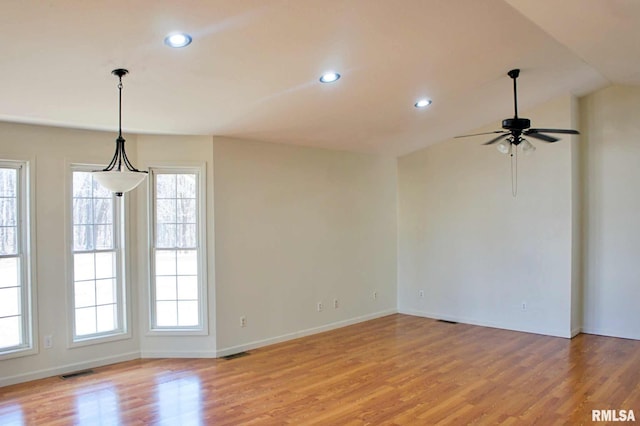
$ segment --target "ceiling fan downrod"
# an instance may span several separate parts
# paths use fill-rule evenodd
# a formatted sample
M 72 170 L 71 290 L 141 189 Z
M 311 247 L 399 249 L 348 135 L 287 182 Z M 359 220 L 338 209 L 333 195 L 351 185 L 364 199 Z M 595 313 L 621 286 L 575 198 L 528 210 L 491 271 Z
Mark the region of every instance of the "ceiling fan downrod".
M 512 78 L 513 80 L 514 105 L 514 118 L 516 119 L 518 118 L 517 97 L 517 79 L 519 75 L 520 71 L 520 69 L 513 69 L 508 72 L 508 76 Z

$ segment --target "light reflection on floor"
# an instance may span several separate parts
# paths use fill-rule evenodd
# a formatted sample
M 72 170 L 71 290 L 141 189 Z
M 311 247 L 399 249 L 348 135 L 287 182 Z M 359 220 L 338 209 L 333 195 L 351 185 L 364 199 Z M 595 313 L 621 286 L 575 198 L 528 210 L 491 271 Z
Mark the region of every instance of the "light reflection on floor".
M 24 421 L 22 409 L 19 404 L 11 404 L 6 406 L 0 407 L 0 425 L 7 426 L 21 426 L 25 424 Z
M 110 383 L 102 383 L 102 384 L 82 389 L 76 392 L 75 404 L 76 408 L 76 425 L 99 425 L 106 426 L 122 424 L 119 409 L 119 399 L 116 387 Z
M 201 415 L 202 406 L 201 385 L 199 377 L 195 376 L 190 376 L 173 378 L 169 376 L 161 376 L 157 378 L 156 406 L 158 407 L 158 415 L 157 424 L 164 425 L 179 425 L 183 426 L 200 425 L 204 424 Z

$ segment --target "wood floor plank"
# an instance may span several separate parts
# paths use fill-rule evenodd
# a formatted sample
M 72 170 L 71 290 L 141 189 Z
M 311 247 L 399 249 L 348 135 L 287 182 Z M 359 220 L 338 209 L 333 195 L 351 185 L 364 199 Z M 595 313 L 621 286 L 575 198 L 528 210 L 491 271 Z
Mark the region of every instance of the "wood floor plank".
M 158 359 L 136 360 L 95 369 L 95 374 L 65 380 L 55 377 L 0 389 L 0 425 L 85 425 L 104 424 L 127 425 L 173 424 L 260 425 L 351 425 L 498 424 L 590 424 L 592 409 L 632 410 L 640 421 L 640 341 L 581 334 L 572 340 L 459 324 L 451 324 L 405 315 L 392 315 L 356 325 L 251 351 L 250 355 L 234 359 Z

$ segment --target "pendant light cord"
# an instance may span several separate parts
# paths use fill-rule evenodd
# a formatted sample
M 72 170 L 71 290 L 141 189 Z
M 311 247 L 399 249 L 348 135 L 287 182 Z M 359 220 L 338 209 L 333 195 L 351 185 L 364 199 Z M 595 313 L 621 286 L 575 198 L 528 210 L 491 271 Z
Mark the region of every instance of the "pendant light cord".
M 146 171 L 141 171 L 134 167 L 129 160 L 126 154 L 124 146 L 125 140 L 122 135 L 122 90 L 123 88 L 122 77 L 129 72 L 125 69 L 117 69 L 111 72 L 119 78 L 118 86 L 119 92 L 119 103 L 118 107 L 119 129 L 118 137 L 116 140 L 116 151 L 109 165 L 101 171 L 122 171 L 123 168 L 130 172 L 134 172 L 149 173 Z
M 123 86 L 122 81 L 122 77 L 123 76 L 119 75 L 119 82 L 118 86 L 119 92 L 119 138 L 122 138 L 122 90 Z

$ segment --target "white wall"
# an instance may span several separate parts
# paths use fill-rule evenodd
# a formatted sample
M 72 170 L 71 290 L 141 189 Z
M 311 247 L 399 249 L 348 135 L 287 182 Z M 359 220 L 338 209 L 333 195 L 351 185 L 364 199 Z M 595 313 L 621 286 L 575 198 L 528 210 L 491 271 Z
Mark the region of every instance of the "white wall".
M 396 159 L 354 153 L 216 138 L 214 143 L 217 313 L 219 353 L 226 354 L 394 312 L 396 305 Z M 244 315 L 247 319 L 247 328 L 241 328 L 238 320 Z M 318 302 L 325 304 L 322 313 L 315 310 Z M 339 301 L 339 309 L 332 308 L 334 297 Z M 372 296 L 375 290 L 379 295 L 375 301 Z
M 68 283 L 71 278 L 67 273 L 69 225 L 70 190 L 69 167 L 71 163 L 106 164 L 115 150 L 115 134 L 0 122 L 0 159 L 28 160 L 33 170 L 35 195 L 32 207 L 35 211 L 35 244 L 32 248 L 35 255 L 35 287 L 37 294 L 37 339 L 41 342 L 44 335 L 53 335 L 53 347 L 45 350 L 40 344 L 38 354 L 0 361 L 0 386 L 9 384 L 139 357 L 139 340 L 135 329 L 132 338 L 96 345 L 70 348 L 71 332 L 68 321 Z M 126 143 L 135 163 L 135 136 L 128 137 Z M 133 322 L 137 321 L 137 310 L 132 310 Z M 135 304 L 136 294 L 131 293 Z
M 640 339 L 640 268 L 638 260 L 640 256 L 640 227 L 637 222 L 640 209 L 640 192 L 637 187 L 640 180 L 640 120 L 640 87 L 613 86 L 598 91 L 581 99 L 581 118 L 586 150 L 584 164 L 586 171 L 585 223 L 584 332 Z
M 553 145 L 530 139 L 538 149 L 532 156 L 519 156 L 517 197 L 512 197 L 509 157 L 499 153 L 492 147 L 481 145 L 492 135 L 447 141 L 401 158 L 398 163 L 399 199 L 399 285 L 399 311 L 408 313 L 463 322 L 567 337 L 571 335 L 572 272 L 572 201 L 572 151 L 571 136 Z M 552 101 L 523 115 L 531 120 L 536 127 L 573 128 L 572 99 L 567 96 Z M 490 131 L 500 127 L 496 124 L 477 131 Z M 418 296 L 422 289 L 424 298 Z

